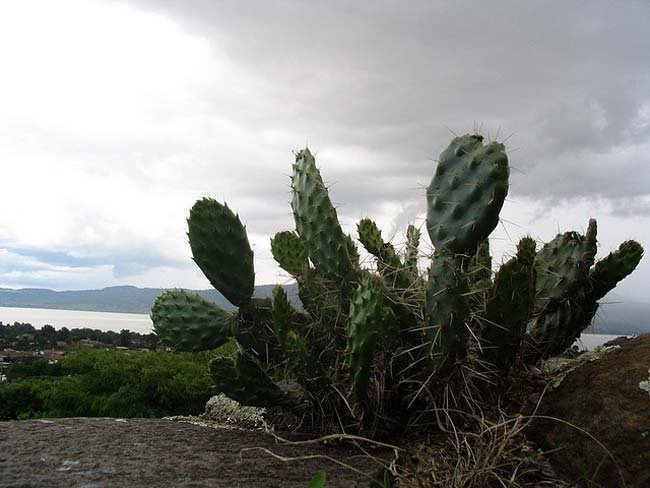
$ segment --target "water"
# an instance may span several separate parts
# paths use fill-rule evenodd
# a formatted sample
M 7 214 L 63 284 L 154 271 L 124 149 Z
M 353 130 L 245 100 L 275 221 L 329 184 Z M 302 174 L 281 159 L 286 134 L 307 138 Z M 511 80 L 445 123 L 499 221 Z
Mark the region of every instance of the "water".
M 621 336 L 622 335 L 600 334 L 591 334 L 583 333 L 576 343 L 581 350 L 592 350 L 599 346 L 604 344 L 609 341 Z
M 81 311 L 50 309 L 44 309 L 9 307 L 0 307 L 0 320 L 5 324 L 12 324 L 16 322 L 30 323 L 37 329 L 48 323 L 58 329 L 65 326 L 70 329 L 75 328 L 87 328 L 118 332 L 125 329 L 144 334 L 152 333 L 152 323 L 149 316 L 145 314 L 139 314 Z M 583 334 L 577 343 L 580 349 L 591 350 L 619 336 L 604 334 Z
M 145 314 L 115 313 L 107 312 L 77 311 L 70 310 L 5 307 L 0 307 L 0 320 L 5 324 L 12 324 L 16 322 L 31 323 L 34 327 L 39 328 L 46 324 L 52 325 L 57 329 L 64 327 L 70 329 L 83 328 L 98 329 L 104 331 L 110 331 L 119 332 L 124 329 L 143 334 L 152 333 L 152 323 L 149 316 Z

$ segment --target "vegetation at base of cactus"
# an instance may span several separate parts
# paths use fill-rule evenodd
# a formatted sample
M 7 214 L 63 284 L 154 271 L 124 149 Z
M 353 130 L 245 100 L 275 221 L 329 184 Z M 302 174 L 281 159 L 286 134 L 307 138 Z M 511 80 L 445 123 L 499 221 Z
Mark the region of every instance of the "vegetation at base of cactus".
M 230 398 L 244 405 L 261 407 L 266 406 L 271 406 L 289 403 L 289 398 L 274 382 L 253 358 L 249 354 L 241 353 L 233 357 L 217 357 L 210 362 L 210 371 L 217 391 L 225 394 Z
M 253 294 L 254 282 L 253 253 L 250 246 L 245 228 L 239 219 L 228 207 L 212 199 L 205 198 L 196 202 L 190 212 L 188 223 L 188 235 L 194 259 L 197 264 L 214 287 L 235 306 L 242 306 L 249 302 Z
M 504 145 L 494 142 L 483 146 L 483 137 L 476 135 L 466 135 L 454 138 L 449 147 L 442 153 L 434 176 L 427 190 L 427 228 L 432 242 L 437 249 L 445 249 L 458 254 L 471 254 L 482 240 L 486 239 L 496 226 L 499 219 L 499 214 L 508 191 L 509 167 Z
M 215 359 L 210 366 L 217 390 L 246 405 L 299 409 L 315 425 L 337 425 L 341 431 L 387 432 L 438 423 L 438 405 L 456 402 L 474 379 L 486 380 L 485 385 L 499 384 L 512 376 L 509 371 L 525 362 L 534 362 L 566 349 L 592 321 L 601 298 L 638 265 L 644 250 L 636 241 L 624 242 L 619 249 L 595 264 L 596 222 L 591 220 L 584 236 L 574 231 L 560 234 L 538 251 L 530 236 L 519 241 L 516 254 L 493 274 L 488 237 L 496 225 L 508 189 L 509 167 L 503 144 L 485 144 L 479 135 L 457 136 L 440 156 L 440 162 L 427 191 L 427 228 L 435 248 L 425 277 L 418 270 L 419 230 L 409 225 L 403 251 L 383 240 L 380 230 L 369 218 L 358 222 L 359 240 L 377 260 L 377 272 L 361 268 L 356 244 L 343 230 L 310 150 L 298 151 L 293 169 L 291 202 L 297 231 L 278 232 L 271 241 L 272 256 L 296 279 L 305 312 L 293 310 L 282 287 L 275 288 L 271 299 L 252 298 L 252 255 L 244 227 L 228 207 L 209 199 L 199 200 L 190 213 L 189 234 L 194 258 L 216 288 L 240 309 L 232 314 L 198 297 L 181 291 L 166 292 L 154 303 L 151 316 L 157 333 L 167 342 L 179 348 L 193 350 L 211 349 L 231 339 L 240 352 L 236 357 Z
M 303 382 L 316 381 L 327 382 L 326 374 L 316 358 L 311 353 L 308 349 L 305 341 L 295 326 L 295 317 L 297 313 L 292 307 L 288 300 L 285 290 L 281 286 L 276 286 L 273 291 L 272 298 L 272 310 L 274 330 L 279 343 L 291 365 L 294 373 Z

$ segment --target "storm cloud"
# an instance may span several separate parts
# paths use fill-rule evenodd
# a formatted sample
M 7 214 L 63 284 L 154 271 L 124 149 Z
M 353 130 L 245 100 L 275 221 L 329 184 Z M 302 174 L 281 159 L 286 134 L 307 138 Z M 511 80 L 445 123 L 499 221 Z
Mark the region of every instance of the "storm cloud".
M 374 216 L 387 236 L 400 240 L 407 223 L 423 224 L 424 188 L 428 184 L 436 159 L 454 133 L 480 132 L 491 139 L 505 141 L 513 169 L 503 225 L 495 232 L 493 243 L 496 252 L 508 253 L 517 237 L 527 232 L 547 241 L 559 230 L 583 228 L 589 215 L 599 217 L 602 253 L 631 236 L 650 243 L 650 3 L 550 2 L 85 0 L 50 6 L 47 2 L 24 2 L 30 6 L 0 14 L 5 21 L 0 56 L 11 75 L 0 80 L 0 100 L 7 108 L 0 114 L 0 157 L 14 187 L 31 182 L 36 193 L 21 201 L 24 211 L 19 218 L 6 208 L 0 211 L 0 248 L 44 248 L 64 254 L 80 246 L 89 252 L 102 248 L 103 264 L 122 271 L 108 283 L 145 284 L 149 286 L 201 286 L 208 283 L 190 266 L 184 219 L 194 200 L 205 195 L 229 202 L 247 224 L 255 252 L 258 284 L 285 279 L 270 257 L 268 239 L 274 232 L 293 227 L 288 204 L 292 151 L 308 145 L 314 151 L 346 231 L 354 234 L 355 221 L 364 216 Z M 633 281 L 636 287 L 650 279 L 650 269 L 644 262 Z M 135 262 L 148 247 L 155 259 L 143 259 L 143 268 L 121 262 Z M 138 243 L 130 261 L 123 256 L 128 243 Z M 24 191 L 10 190 L 9 200 L 19 200 Z M 637 298 L 644 297 L 629 284 L 628 289 Z M 44 236 L 31 228 L 51 231 Z

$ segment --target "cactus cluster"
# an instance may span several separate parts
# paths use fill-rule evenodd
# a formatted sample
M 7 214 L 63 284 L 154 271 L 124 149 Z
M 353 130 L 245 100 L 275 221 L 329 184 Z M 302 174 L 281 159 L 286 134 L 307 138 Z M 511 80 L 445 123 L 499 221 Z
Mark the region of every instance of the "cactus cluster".
M 385 241 L 377 225 L 368 218 L 358 222 L 358 240 L 376 260 L 375 271 L 361 267 L 356 243 L 343 230 L 310 150 L 298 151 L 293 167 L 291 204 L 296 230 L 278 232 L 271 240 L 271 251 L 279 265 L 296 279 L 303 308 L 294 309 L 280 285 L 268 299 L 253 298 L 253 256 L 242 221 L 225 205 L 211 199 L 198 200 L 190 212 L 188 233 L 194 259 L 211 283 L 239 310 L 231 313 L 197 296 L 181 290 L 166 291 L 155 301 L 151 313 L 155 331 L 164 342 L 183 350 L 213 349 L 231 340 L 239 344 L 238 354 L 213 360 L 210 367 L 218 391 L 245 405 L 285 408 L 304 413 L 305 418 L 335 422 L 341 429 L 392 430 L 420 424 L 443 387 L 454 381 L 455 374 L 469 364 L 472 371 L 505 377 L 514 366 L 534 362 L 565 350 L 592 321 L 600 299 L 637 266 L 644 251 L 634 240 L 623 243 L 618 250 L 596 263 L 596 223 L 592 219 L 584 236 L 574 231 L 561 234 L 538 250 L 532 237 L 521 238 L 515 255 L 493 273 L 488 238 L 496 226 L 509 188 L 509 167 L 504 145 L 495 142 L 485 143 L 480 135 L 457 136 L 442 154 L 427 193 L 427 229 L 435 249 L 425 275 L 418 268 L 420 230 L 409 225 L 403 249 Z

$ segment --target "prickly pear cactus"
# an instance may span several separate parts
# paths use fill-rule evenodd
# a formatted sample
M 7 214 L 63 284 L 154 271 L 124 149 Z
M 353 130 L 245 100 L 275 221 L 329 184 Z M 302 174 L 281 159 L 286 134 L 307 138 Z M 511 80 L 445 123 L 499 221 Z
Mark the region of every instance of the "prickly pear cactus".
M 442 374 L 446 373 L 453 364 L 465 354 L 468 331 L 467 322 L 469 318 L 470 310 L 466 296 L 469 290 L 467 282 L 461 271 L 461 259 L 444 251 L 435 255 L 430 267 L 426 291 L 426 310 L 428 323 L 427 336 L 430 343 L 429 355 L 435 369 L 439 370 Z
M 446 150 L 442 153 L 434 176 L 427 190 L 427 228 L 432 242 L 437 249 L 445 249 L 458 254 L 471 254 L 482 240 L 486 239 L 496 226 L 499 219 L 499 214 L 508 192 L 509 165 L 503 144 L 493 142 L 483 146 L 483 137 L 478 135 L 465 135 L 454 139 Z
M 309 267 L 308 258 L 304 243 L 294 232 L 288 231 L 283 231 L 277 233 L 271 240 L 271 251 L 274 258 L 283 269 L 295 277 L 304 275 Z
M 552 310 L 558 307 L 562 300 L 576 291 L 588 276 L 590 267 L 593 266 L 596 246 L 594 237 L 587 238 L 576 232 L 567 232 L 558 235 L 541 249 L 535 258 L 536 284 L 535 311 L 539 313 Z M 590 229 L 590 237 L 595 231 L 595 223 Z
M 347 350 L 349 361 L 349 368 L 352 384 L 362 401 L 366 401 L 371 368 L 376 344 L 381 335 L 385 334 L 383 320 L 384 315 L 383 310 L 384 295 L 381 278 L 374 276 L 364 275 L 352 297 L 347 330 Z
M 165 343 L 175 345 L 179 350 L 190 351 L 199 351 L 217 348 L 226 342 L 237 334 L 237 324 L 235 314 L 223 310 L 215 304 L 206 300 L 195 294 L 180 290 L 171 290 L 163 293 L 155 302 L 151 311 L 151 318 L 154 325 L 154 331 Z
M 328 191 L 324 184 L 314 158 L 308 148 L 298 152 L 293 167 L 292 185 L 293 193 L 291 204 L 297 231 L 300 237 L 304 241 L 307 252 L 317 271 L 327 276 L 339 279 L 347 279 L 355 268 L 349 245 L 339 223 L 336 210 L 330 200 Z
M 534 261 L 536 253 L 536 243 L 531 237 L 523 237 L 518 244 L 516 255 L 501 266 L 496 274 L 492 288 L 489 293 L 486 309 L 486 319 L 481 336 L 484 340 L 483 346 L 485 354 L 489 361 L 499 367 L 506 367 L 513 362 L 519 350 L 521 342 L 526 332 L 527 324 L 532 312 L 535 293 L 535 278 Z
M 246 231 L 239 218 L 228 207 L 212 199 L 205 198 L 196 202 L 190 212 L 190 216 L 188 220 L 188 234 L 193 255 L 195 261 L 213 286 L 223 294 L 233 305 L 238 306 L 246 305 L 252 297 L 254 286 L 253 252 L 251 250 Z
M 358 223 L 359 240 L 377 260 L 377 272 L 361 268 L 356 244 L 342 229 L 312 154 L 307 148 L 296 155 L 292 179 L 292 208 L 297 232 L 279 232 L 271 241 L 272 254 L 281 267 L 296 279 L 304 311 L 293 308 L 283 287 L 275 287 L 271 298 L 253 298 L 253 256 L 243 224 L 228 207 L 208 198 L 197 201 L 188 218 L 190 244 L 195 260 L 213 285 L 239 309 L 230 313 L 196 295 L 179 290 L 165 292 L 154 303 L 151 314 L 155 330 L 162 340 L 182 350 L 210 350 L 232 339 L 239 349 L 234 357 L 218 357 L 209 364 L 216 390 L 243 404 L 289 410 L 298 409 L 309 422 L 367 432 L 408 429 L 436 423 L 441 392 L 446 392 L 442 403 L 453 401 L 453 388 L 472 377 L 489 380 L 487 384 L 500 386 L 523 361 L 532 363 L 566 349 L 592 321 L 600 299 L 635 268 L 644 254 L 641 245 L 629 240 L 596 264 L 596 222 L 591 220 L 584 236 L 574 231 L 561 234 L 536 252 L 535 242 L 526 236 L 518 243 L 516 255 L 493 273 L 488 238 L 497 223 L 508 190 L 509 168 L 504 146 L 495 142 L 484 144 L 481 136 L 469 135 L 455 138 L 444 152 L 427 191 L 427 229 L 435 248 L 426 277 L 418 271 L 419 230 L 409 225 L 404 249 L 399 254 L 392 243 L 384 241 L 377 226 L 368 218 Z

